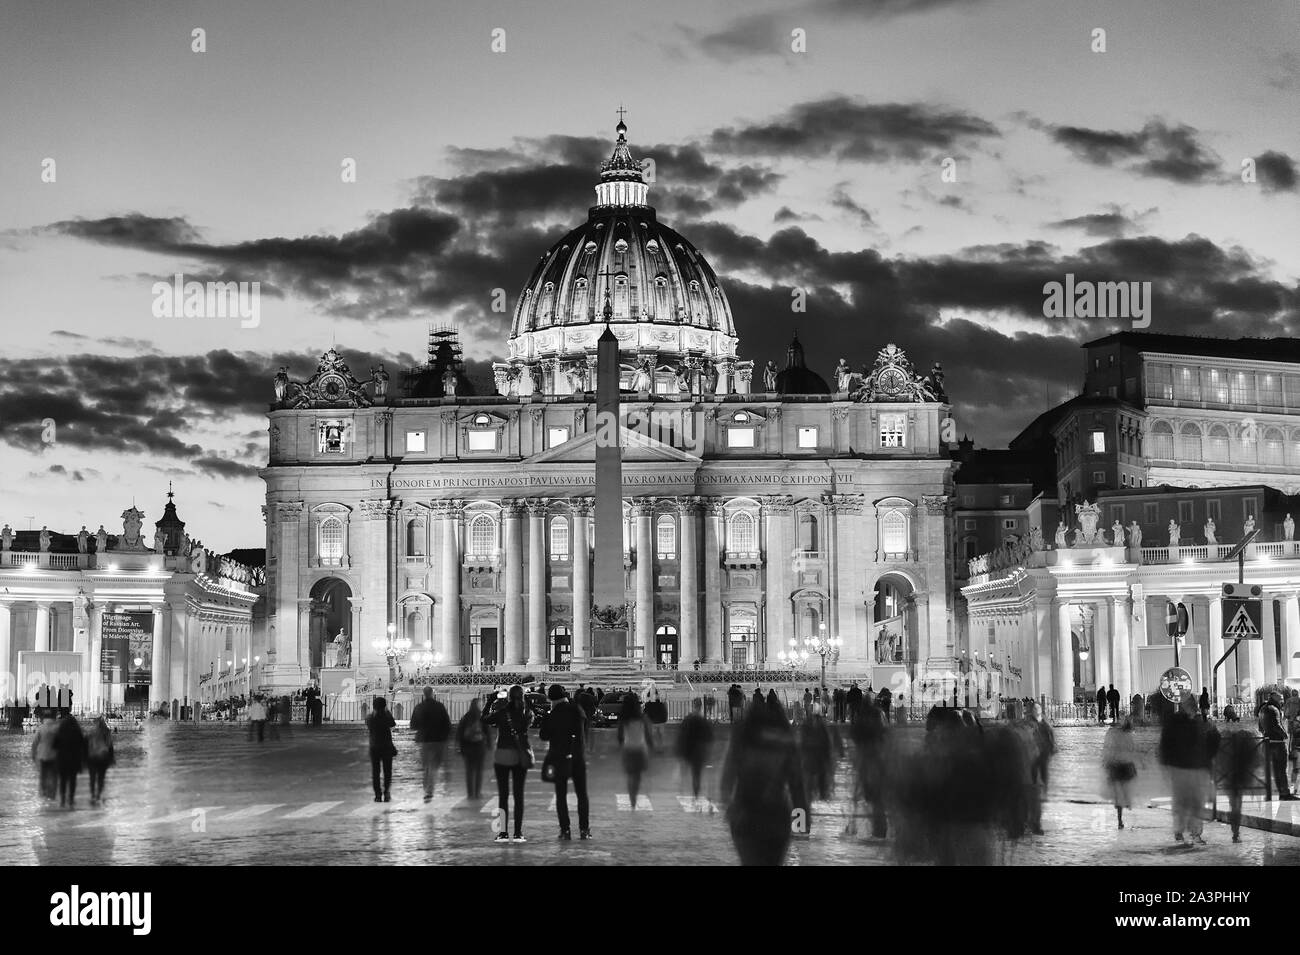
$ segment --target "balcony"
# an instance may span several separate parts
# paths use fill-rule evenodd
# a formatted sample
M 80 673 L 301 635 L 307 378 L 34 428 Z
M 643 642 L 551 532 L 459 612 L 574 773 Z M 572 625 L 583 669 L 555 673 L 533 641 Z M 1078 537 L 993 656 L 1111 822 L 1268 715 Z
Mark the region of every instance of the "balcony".
M 71 570 L 86 569 L 91 566 L 92 555 L 79 553 L 61 553 L 14 551 L 3 551 L 3 558 L 0 562 L 0 567 L 60 570 Z
M 501 560 L 499 550 L 495 550 L 489 553 L 482 554 L 466 553 L 463 559 L 463 565 L 466 570 L 475 571 L 495 571 L 499 569 Z
M 736 551 L 728 550 L 724 556 L 724 565 L 732 569 L 756 568 L 763 566 L 763 558 L 761 553 L 756 551 Z

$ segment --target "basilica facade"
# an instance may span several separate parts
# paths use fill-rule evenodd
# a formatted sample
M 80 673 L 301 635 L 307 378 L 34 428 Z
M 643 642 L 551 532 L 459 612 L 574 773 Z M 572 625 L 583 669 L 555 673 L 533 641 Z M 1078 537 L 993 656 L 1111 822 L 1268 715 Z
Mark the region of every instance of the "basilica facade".
M 269 683 L 297 687 L 330 666 L 379 671 L 390 662 L 379 643 L 404 641 L 443 668 L 579 669 L 592 662 L 593 571 L 599 561 L 621 562 L 628 612 L 627 657 L 647 668 L 776 668 L 793 641 L 837 636 L 841 671 L 923 679 L 928 667 L 952 668 L 950 459 L 940 433 L 949 410 L 940 366 L 920 374 L 903 350 L 887 341 L 855 371 L 843 359 L 828 380 L 806 366 L 802 345 L 793 339 L 782 364 L 744 360 L 730 304 L 707 260 L 684 237 L 658 222 L 621 123 L 611 158 L 603 164 L 588 219 L 542 255 L 517 302 L 504 360 L 495 365 L 492 394 L 475 394 L 451 334 L 432 334 L 428 362 L 392 384 L 383 366 L 359 380 L 342 353 L 330 348 L 307 381 L 277 374 L 271 413 L 266 507 Z M 622 452 L 622 548 L 594 547 L 595 451 L 601 441 L 617 440 Z M 619 341 L 619 421 L 598 421 L 595 398 L 597 339 L 607 327 Z

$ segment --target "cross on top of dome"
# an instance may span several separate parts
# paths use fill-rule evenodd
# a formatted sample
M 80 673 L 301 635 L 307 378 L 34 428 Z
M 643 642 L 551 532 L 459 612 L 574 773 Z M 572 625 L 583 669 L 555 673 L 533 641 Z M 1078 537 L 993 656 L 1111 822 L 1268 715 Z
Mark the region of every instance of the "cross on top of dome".
M 644 183 L 641 164 L 632 157 L 626 136 L 627 127 L 622 118 L 626 111 L 620 104 L 618 111 L 620 119 L 616 127 L 617 138 L 610 158 L 601 164 L 600 173 L 602 182 L 625 182 Z M 639 203 L 618 202 L 617 204 L 644 204 L 644 195 L 642 191 Z M 618 198 L 626 199 L 625 195 Z M 600 193 L 598 186 L 598 198 Z

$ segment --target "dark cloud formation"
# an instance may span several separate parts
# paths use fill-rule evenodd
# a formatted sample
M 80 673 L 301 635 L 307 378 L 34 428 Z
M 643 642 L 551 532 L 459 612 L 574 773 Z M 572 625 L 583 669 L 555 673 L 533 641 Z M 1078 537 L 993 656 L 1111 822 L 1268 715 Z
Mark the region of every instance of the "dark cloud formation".
M 1108 212 L 1087 214 L 1047 223 L 1047 227 L 1055 229 L 1078 229 L 1089 235 L 1115 237 L 1121 236 L 1135 224 L 1129 217 L 1118 211 Z
M 1266 192 L 1295 191 L 1297 186 L 1297 165 L 1287 154 L 1274 151 L 1268 151 L 1255 158 L 1257 180 Z
M 687 34 L 706 54 L 727 61 L 754 55 L 789 55 L 792 51 L 792 29 L 808 27 L 812 22 L 877 21 L 922 13 L 942 7 L 972 8 L 980 4 L 980 0 L 813 0 L 808 3 L 777 12 L 763 12 L 746 15 L 734 20 L 718 31 L 708 33 L 686 30 Z
M 1190 184 L 1218 181 L 1222 178 L 1223 162 L 1211 149 L 1198 141 L 1196 129 L 1185 125 L 1170 126 L 1160 120 L 1151 120 L 1140 131 L 1132 133 L 1089 129 L 1075 126 L 1059 126 L 1049 127 L 1052 138 L 1083 160 L 1094 165 L 1126 168 L 1144 176 L 1166 179 L 1177 183 Z

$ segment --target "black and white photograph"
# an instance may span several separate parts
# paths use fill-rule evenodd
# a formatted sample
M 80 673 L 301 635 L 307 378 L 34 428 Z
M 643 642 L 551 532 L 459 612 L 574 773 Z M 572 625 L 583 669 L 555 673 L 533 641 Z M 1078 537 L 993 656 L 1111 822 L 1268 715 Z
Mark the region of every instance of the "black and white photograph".
M 1253 877 L 1300 861 L 1300 15 L 1296 0 L 807 0 L 600 2 L 7 0 L 0 16 L 0 865 L 55 879 L 32 921 L 149 934 L 147 897 L 111 900 L 113 870 L 280 868 L 448 866 L 448 885 L 495 867 L 749 867 L 876 867 L 903 882 L 934 867 L 995 867 L 1024 892 L 1070 871 L 1115 870 L 1085 903 L 1097 927 L 1193 927 L 1218 946 L 1254 925 Z M 1198 899 L 1185 877 L 1229 870 Z

